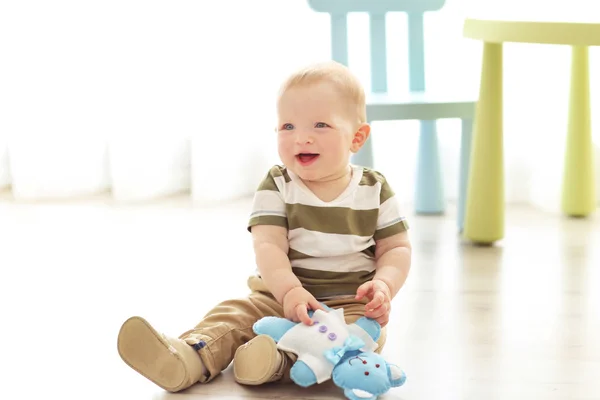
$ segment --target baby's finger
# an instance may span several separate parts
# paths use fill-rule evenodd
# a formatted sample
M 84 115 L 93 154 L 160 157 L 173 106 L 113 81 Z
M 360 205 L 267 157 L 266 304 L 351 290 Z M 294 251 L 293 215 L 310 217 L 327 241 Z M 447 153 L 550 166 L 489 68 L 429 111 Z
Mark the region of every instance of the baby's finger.
M 384 303 L 379 307 L 375 309 L 371 310 L 368 310 L 365 314 L 366 317 L 373 319 L 377 319 L 389 313 L 389 308 L 388 303 Z
M 298 304 L 296 307 L 296 313 L 300 321 L 301 322 L 307 325 L 312 325 L 312 321 L 308 315 L 306 304 Z
M 385 296 L 382 291 L 377 290 L 375 293 L 372 300 L 366 305 L 367 310 L 372 310 L 377 308 L 384 304 L 385 300 Z
M 357 290 L 356 299 L 359 300 L 366 296 L 373 286 L 373 281 L 368 281 L 370 282 L 365 282 L 364 284 L 360 285 L 358 289 Z
M 313 299 L 309 301 L 309 304 L 310 308 L 314 311 L 319 310 L 326 311 L 326 310 L 322 304 L 318 301 L 315 299 Z

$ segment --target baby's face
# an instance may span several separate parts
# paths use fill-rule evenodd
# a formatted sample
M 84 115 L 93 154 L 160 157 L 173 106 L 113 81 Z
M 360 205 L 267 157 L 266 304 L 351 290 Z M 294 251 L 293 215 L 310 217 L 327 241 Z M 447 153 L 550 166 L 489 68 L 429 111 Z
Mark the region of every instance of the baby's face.
M 342 175 L 347 172 L 354 134 L 358 126 L 358 121 L 353 113 L 350 101 L 343 98 L 333 85 L 325 82 L 312 84 L 308 86 L 298 86 L 288 89 L 278 101 L 278 153 L 285 166 L 306 181 L 325 181 Z

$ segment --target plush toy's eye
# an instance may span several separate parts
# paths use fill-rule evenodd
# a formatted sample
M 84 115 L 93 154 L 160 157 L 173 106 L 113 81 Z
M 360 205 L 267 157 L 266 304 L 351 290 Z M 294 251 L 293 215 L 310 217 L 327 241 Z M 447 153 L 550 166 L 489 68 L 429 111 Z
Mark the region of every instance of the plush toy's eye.
M 366 370 L 364 374 L 367 376 L 369 375 L 369 372 L 367 371 Z
M 380 366 L 380 364 L 376 364 L 376 368 L 379 368 Z

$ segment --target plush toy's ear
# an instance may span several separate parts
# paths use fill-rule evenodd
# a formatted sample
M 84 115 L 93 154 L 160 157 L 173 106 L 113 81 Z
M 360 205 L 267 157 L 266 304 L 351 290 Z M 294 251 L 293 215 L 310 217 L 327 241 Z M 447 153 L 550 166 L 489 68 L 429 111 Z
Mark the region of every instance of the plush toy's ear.
M 394 387 L 402 386 L 405 383 L 406 379 L 406 374 L 397 366 L 392 364 L 388 364 L 387 368 L 388 372 L 388 376 L 390 380 L 390 384 Z
M 375 395 L 360 389 L 344 389 L 344 394 L 348 399 L 353 400 L 374 400 L 378 397 Z

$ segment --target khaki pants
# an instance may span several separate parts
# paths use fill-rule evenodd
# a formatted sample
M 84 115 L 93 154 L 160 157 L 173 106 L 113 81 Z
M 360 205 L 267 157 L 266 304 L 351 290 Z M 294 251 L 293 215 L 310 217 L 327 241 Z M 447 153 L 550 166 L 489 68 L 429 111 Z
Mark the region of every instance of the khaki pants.
M 283 317 L 283 308 L 270 293 L 259 277 L 253 276 L 247 281 L 251 292 L 246 298 L 235 299 L 222 302 L 212 309 L 196 327 L 182 334 L 180 338 L 192 345 L 200 344 L 198 352 L 210 376 L 200 382 L 207 382 L 213 379 L 229 366 L 232 361 L 237 348 L 254 338 L 253 325 L 261 318 L 267 316 Z M 325 300 L 321 302 L 334 309 L 344 308 L 346 323 L 352 323 L 364 315 L 366 301 L 357 301 L 353 299 L 345 299 L 341 300 Z M 296 358 L 294 354 L 281 352 L 293 362 L 287 362 L 287 370 L 284 375 L 284 380 L 289 381 L 289 370 Z M 386 329 L 384 328 L 379 339 L 377 352 L 381 351 L 385 343 L 386 337 Z M 254 363 L 261 361 L 254 359 Z M 272 362 L 272 360 L 265 360 L 265 362 Z

